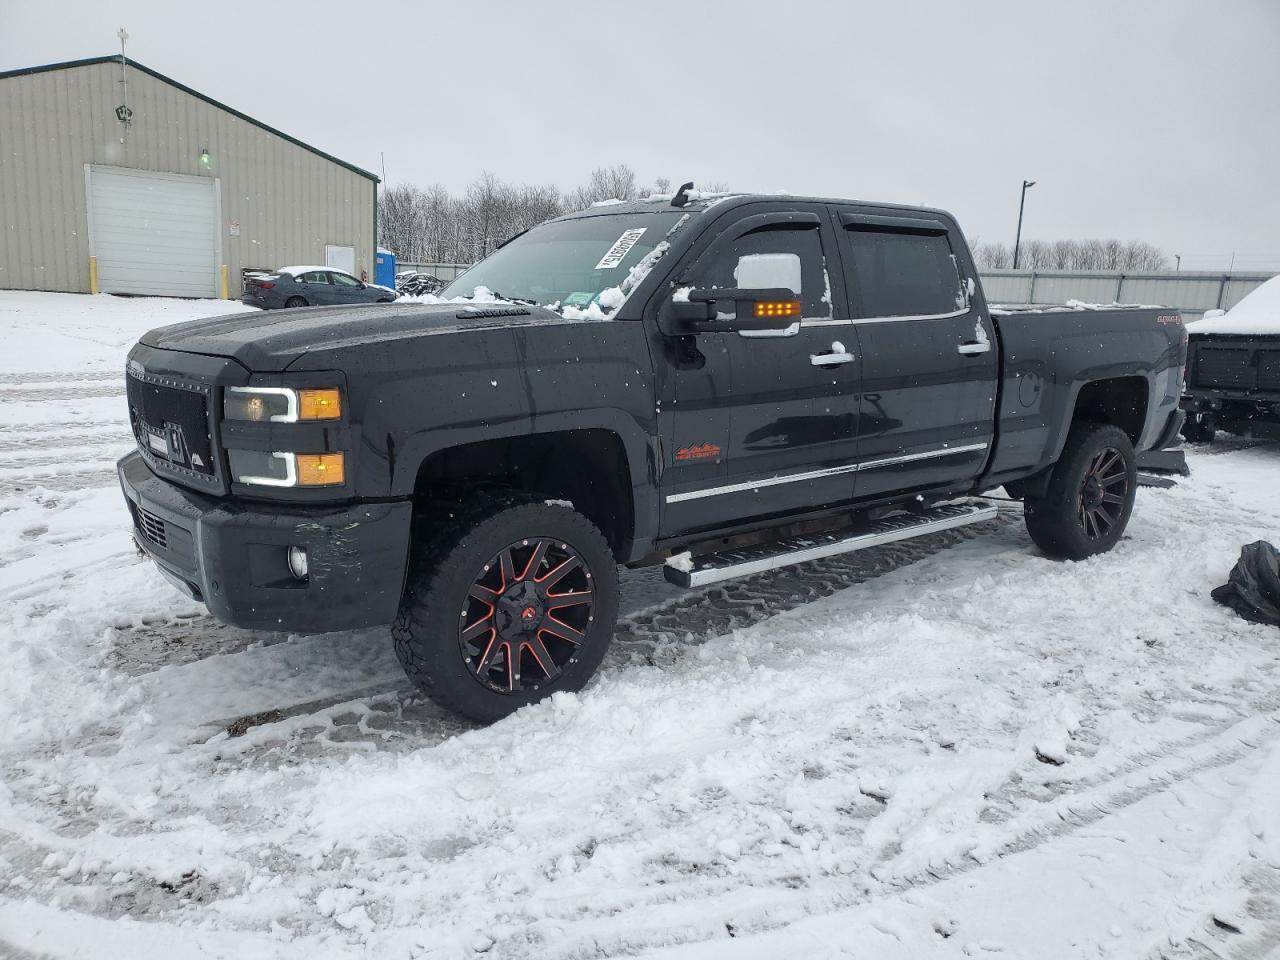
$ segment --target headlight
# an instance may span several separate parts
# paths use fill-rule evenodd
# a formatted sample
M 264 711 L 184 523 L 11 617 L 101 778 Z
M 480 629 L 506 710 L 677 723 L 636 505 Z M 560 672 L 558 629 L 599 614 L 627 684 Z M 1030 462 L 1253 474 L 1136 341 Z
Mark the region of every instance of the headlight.
M 289 452 L 273 452 L 238 450 L 228 450 L 232 475 L 236 482 L 251 485 L 282 487 L 314 487 L 342 485 L 345 481 L 345 458 L 343 453 L 301 454 Z
M 337 388 L 295 390 L 291 388 L 265 387 L 228 387 L 224 394 L 224 417 L 229 420 L 256 422 L 294 423 L 301 421 L 333 420 L 341 417 L 341 393 Z

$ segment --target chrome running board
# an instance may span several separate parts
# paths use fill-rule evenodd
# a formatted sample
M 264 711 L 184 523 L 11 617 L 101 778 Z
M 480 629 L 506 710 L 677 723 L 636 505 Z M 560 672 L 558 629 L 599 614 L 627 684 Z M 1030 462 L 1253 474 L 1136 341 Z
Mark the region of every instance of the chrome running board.
M 971 500 L 943 504 L 918 513 L 897 514 L 875 521 L 857 532 L 846 529 L 822 534 L 795 536 L 763 544 L 692 557 L 682 554 L 667 560 L 663 573 L 667 581 L 680 587 L 691 588 L 914 538 L 993 519 L 998 515 L 998 507 L 988 502 Z

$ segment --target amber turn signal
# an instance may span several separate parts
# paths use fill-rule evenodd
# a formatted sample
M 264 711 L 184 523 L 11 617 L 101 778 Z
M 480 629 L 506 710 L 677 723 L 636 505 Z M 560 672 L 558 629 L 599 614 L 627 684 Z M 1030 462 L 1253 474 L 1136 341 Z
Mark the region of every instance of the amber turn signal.
M 341 485 L 345 482 L 344 453 L 327 453 L 323 454 L 296 454 L 297 486 L 322 486 Z
M 341 417 L 341 403 L 339 389 L 304 389 L 298 391 L 299 404 L 298 413 L 298 420 L 322 420 L 337 419 Z
M 802 303 L 798 300 L 790 300 L 788 301 L 756 301 L 754 305 L 754 317 L 759 318 L 800 318 Z

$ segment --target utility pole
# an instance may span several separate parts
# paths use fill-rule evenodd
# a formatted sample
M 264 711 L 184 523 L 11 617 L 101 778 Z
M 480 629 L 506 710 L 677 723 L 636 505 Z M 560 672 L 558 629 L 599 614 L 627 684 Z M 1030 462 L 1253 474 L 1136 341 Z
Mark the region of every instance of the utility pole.
M 1022 226 L 1026 192 L 1029 188 L 1034 186 L 1037 182 L 1023 180 L 1022 185 L 1021 196 L 1013 259 L 1013 269 L 1018 269 L 1019 263 L 1019 258 L 1020 238 Z
M 1175 253 L 1175 260 L 1176 262 L 1175 267 L 1175 271 L 1180 271 L 1180 266 L 1181 256 Z

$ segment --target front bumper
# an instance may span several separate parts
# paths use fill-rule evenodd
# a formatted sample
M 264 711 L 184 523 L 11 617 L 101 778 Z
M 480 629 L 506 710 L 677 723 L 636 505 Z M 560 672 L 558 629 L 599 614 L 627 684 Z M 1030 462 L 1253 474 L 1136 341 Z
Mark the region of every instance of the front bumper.
M 133 520 L 135 541 L 172 583 L 206 605 L 217 620 L 240 627 L 298 632 L 324 632 L 387 624 L 395 618 L 401 596 L 408 556 L 412 506 L 408 500 L 332 507 L 251 504 L 205 496 L 158 478 L 136 450 L 118 461 L 118 474 Z M 305 581 L 292 576 L 286 558 L 290 545 L 307 549 L 309 570 Z

